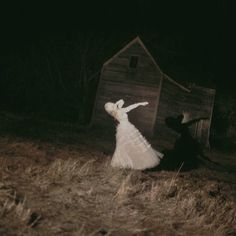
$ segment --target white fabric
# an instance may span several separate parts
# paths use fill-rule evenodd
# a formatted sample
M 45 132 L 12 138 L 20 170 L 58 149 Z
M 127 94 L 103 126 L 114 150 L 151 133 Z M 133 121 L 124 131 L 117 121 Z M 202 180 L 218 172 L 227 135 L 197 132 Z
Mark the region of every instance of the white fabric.
M 151 146 L 134 125 L 129 122 L 127 112 L 141 105 L 144 106 L 148 104 L 147 102 L 141 103 L 137 103 L 125 108 L 122 108 L 124 101 L 120 100 L 115 103 L 109 103 L 111 102 L 105 104 L 105 110 L 119 122 L 117 126 L 116 141 L 116 148 L 112 158 L 111 165 L 114 167 L 126 168 L 137 169 L 142 170 L 147 168 L 151 168 L 158 165 L 160 162 L 160 160 L 163 156 L 163 154 L 153 149 Z

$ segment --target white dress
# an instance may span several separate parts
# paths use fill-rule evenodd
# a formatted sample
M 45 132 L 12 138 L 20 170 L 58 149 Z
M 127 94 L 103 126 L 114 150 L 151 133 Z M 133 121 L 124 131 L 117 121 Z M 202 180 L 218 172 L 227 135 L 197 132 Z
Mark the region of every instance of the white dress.
M 163 154 L 153 149 L 151 146 L 134 125 L 129 122 L 127 112 L 141 105 L 146 105 L 149 103 L 137 103 L 125 108 L 122 108 L 124 101 L 120 100 L 116 103 L 106 103 L 105 107 L 106 111 L 116 119 L 120 123 L 117 125 L 116 140 L 116 146 L 115 151 L 112 158 L 111 165 L 114 167 L 127 168 L 141 170 L 157 166 L 160 162 L 160 160 L 163 156 Z

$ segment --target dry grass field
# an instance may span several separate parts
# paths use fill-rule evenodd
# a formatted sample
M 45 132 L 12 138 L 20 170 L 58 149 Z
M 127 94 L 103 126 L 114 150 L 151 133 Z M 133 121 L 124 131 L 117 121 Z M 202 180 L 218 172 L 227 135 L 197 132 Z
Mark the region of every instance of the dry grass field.
M 110 162 L 114 141 L 105 138 L 102 133 L 87 131 L 69 125 L 55 124 L 1 114 L 0 121 L 0 236 L 22 235 L 31 236 L 37 235 L 44 236 L 60 235 L 65 236 L 80 236 L 112 235 L 116 236 L 131 235 L 141 236 L 170 235 L 236 235 L 236 176 L 233 172 L 221 171 L 205 167 L 187 172 L 164 171 L 152 172 L 124 170 L 110 168 Z M 236 168 L 235 161 L 235 153 L 223 154 L 212 150 L 208 155 L 215 160 L 220 161 L 226 166 Z

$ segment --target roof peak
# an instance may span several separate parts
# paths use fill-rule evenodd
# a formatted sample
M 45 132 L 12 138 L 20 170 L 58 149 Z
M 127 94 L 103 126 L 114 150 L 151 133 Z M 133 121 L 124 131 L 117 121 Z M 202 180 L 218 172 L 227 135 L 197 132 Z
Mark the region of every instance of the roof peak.
M 150 58 L 153 62 L 157 69 L 161 72 L 162 76 L 164 75 L 164 74 L 157 63 L 156 62 L 156 61 L 152 55 L 144 44 L 138 34 L 135 38 L 128 43 L 120 50 L 114 55 L 103 64 L 105 66 L 109 64 L 113 59 L 123 52 L 133 44 L 136 42 L 138 42 L 145 51 L 149 56 Z M 166 79 L 173 83 L 182 89 L 186 91 L 190 92 L 190 90 L 184 86 L 180 84 L 165 74 Z

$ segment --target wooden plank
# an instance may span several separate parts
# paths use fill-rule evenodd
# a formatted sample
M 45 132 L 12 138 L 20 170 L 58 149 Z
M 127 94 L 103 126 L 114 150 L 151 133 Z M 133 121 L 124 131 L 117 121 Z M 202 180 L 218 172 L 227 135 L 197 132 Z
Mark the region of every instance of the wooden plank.
M 127 87 L 131 86 L 135 88 L 136 89 L 144 89 L 147 87 L 144 85 L 137 85 L 130 83 L 125 83 L 127 84 L 116 82 L 118 83 L 114 82 L 107 81 L 103 83 L 105 84 L 104 85 L 123 86 L 124 88 Z M 149 88 L 148 86 L 148 90 L 151 91 L 155 91 L 158 89 L 154 88 Z
M 119 93 L 119 91 L 105 90 L 101 90 L 100 96 L 102 100 L 104 98 L 109 100 L 106 101 L 111 101 L 115 102 L 115 99 L 128 99 L 133 101 L 136 102 L 140 100 L 150 101 L 151 100 L 155 97 L 156 97 L 156 93 L 152 94 L 147 94 L 147 92 L 145 91 L 140 91 L 135 94 L 132 89 L 129 89 L 125 92 L 123 91 Z
M 100 93 L 103 94 L 105 94 L 110 92 L 120 94 L 126 94 L 132 96 L 138 96 L 149 95 L 147 96 L 152 97 L 156 96 L 158 90 L 157 89 L 153 90 L 153 87 L 146 88 L 148 87 L 139 88 L 133 84 L 124 86 L 120 85 L 104 84 L 104 86 L 100 89 Z
M 115 66 L 117 65 L 110 66 L 107 68 L 106 69 L 103 74 L 102 79 L 109 80 L 109 78 L 114 77 L 118 77 L 123 78 L 127 80 L 129 79 L 129 76 L 134 76 L 134 75 L 140 78 L 146 82 L 148 82 L 148 78 L 151 80 L 157 81 L 160 79 L 161 75 L 161 74 L 156 72 L 155 67 L 154 69 L 151 67 L 145 68 L 140 66 L 139 68 L 135 69 L 131 69 L 125 66 L 123 66 L 119 64 L 119 65 Z M 128 75 L 128 79 L 127 77 Z

